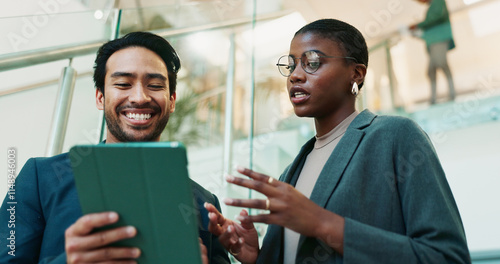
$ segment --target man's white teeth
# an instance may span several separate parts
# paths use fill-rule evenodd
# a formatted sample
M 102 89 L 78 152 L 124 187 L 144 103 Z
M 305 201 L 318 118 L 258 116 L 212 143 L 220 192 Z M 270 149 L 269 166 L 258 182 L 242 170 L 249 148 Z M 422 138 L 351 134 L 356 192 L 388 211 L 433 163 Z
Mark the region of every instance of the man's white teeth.
M 295 98 L 301 98 L 307 96 L 305 93 L 301 92 L 295 92 L 294 95 Z
M 126 116 L 131 119 L 138 120 L 146 120 L 151 118 L 151 114 L 141 114 L 131 113 L 127 113 L 127 115 Z

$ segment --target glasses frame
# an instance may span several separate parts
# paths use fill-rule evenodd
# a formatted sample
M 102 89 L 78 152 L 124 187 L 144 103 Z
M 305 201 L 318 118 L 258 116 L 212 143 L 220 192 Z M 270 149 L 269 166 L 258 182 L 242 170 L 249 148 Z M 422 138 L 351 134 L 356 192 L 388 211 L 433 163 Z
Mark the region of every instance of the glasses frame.
M 306 73 L 312 74 L 316 72 L 320 67 L 322 63 L 318 61 L 319 64 L 317 68 L 310 70 L 307 69 L 306 65 L 302 59 L 304 57 L 308 58 L 305 54 L 309 52 L 313 52 L 317 54 L 319 59 L 320 58 L 334 58 L 351 59 L 355 61 L 357 64 L 357 59 L 353 57 L 345 56 L 331 56 L 321 55 L 322 53 L 318 51 L 314 50 L 310 50 L 303 53 L 300 58 L 297 58 L 290 55 L 285 55 L 281 56 L 278 60 L 278 62 L 276 65 L 281 75 L 285 77 L 290 77 L 293 72 L 296 68 L 297 63 L 296 65 L 295 61 L 298 59 L 301 61 L 301 65 L 303 69 Z M 281 67 L 290 67 L 293 65 L 279 63 L 282 58 L 284 58 L 287 57 L 290 61 L 290 58 L 292 58 L 295 64 L 293 70 L 290 71 L 289 74 L 284 73 Z

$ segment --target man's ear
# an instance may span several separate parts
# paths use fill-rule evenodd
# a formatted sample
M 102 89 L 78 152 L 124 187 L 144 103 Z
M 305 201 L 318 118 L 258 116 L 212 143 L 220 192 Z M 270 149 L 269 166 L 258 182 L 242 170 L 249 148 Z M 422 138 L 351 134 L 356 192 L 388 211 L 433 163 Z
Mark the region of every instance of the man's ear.
M 176 93 L 175 91 L 171 96 L 170 94 L 170 113 L 173 113 L 175 109 Z
M 355 66 L 353 70 L 353 77 L 352 75 L 353 81 L 354 81 L 360 86 L 364 83 L 365 75 L 366 77 L 367 67 L 363 64 L 355 64 Z
M 97 109 L 102 110 L 104 110 L 104 96 L 102 92 L 97 88 L 96 89 L 96 105 Z

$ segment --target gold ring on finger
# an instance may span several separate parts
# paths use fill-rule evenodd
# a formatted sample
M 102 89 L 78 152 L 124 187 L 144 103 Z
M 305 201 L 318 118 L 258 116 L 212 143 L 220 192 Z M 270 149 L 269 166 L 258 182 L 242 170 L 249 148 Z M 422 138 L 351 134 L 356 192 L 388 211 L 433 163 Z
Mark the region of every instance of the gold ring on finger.
M 268 184 L 271 184 L 272 186 L 272 182 L 274 181 L 274 178 L 273 177 L 269 177 L 268 180 Z
M 232 256 L 236 256 L 241 252 L 238 252 L 236 253 L 231 250 L 231 248 L 228 249 L 230 250 L 228 250 L 230 254 L 234 255 Z

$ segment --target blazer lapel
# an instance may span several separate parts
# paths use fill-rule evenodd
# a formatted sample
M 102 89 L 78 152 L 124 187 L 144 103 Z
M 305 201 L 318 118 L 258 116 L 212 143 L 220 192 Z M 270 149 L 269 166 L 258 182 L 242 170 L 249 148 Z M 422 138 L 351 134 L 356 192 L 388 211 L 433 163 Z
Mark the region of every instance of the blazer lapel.
M 319 176 L 311 195 L 310 199 L 322 207 L 325 207 L 328 200 L 334 191 L 344 172 L 362 139 L 365 133 L 362 129 L 369 125 L 376 116 L 367 110 L 362 112 L 354 119 L 344 135 L 328 159 Z
M 312 192 L 310 199 L 320 206 L 325 207 L 328 200 L 334 191 L 345 169 L 364 135 L 364 131 L 352 130 L 345 134 L 330 156 L 320 174 Z
M 367 110 L 364 110 L 352 121 L 345 134 L 332 153 L 327 161 L 320 174 L 311 195 L 310 199 L 321 207 L 325 208 L 328 201 L 338 184 L 346 168 L 365 134 L 363 129 L 371 124 L 376 115 Z M 306 240 L 305 236 L 301 235 L 299 240 L 298 251 L 298 257 L 303 250 L 308 250 L 303 246 Z M 317 241 L 315 238 L 311 241 Z

